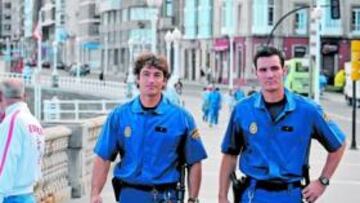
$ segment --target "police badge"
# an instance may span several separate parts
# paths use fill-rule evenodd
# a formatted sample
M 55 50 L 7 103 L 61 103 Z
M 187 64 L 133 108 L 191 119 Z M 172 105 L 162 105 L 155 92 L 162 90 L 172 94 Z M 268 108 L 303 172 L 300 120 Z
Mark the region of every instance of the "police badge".
M 130 126 L 126 126 L 124 132 L 125 137 L 129 138 L 131 135 L 132 131 Z
M 250 125 L 249 130 L 252 135 L 255 135 L 257 133 L 258 129 L 256 122 L 252 122 Z

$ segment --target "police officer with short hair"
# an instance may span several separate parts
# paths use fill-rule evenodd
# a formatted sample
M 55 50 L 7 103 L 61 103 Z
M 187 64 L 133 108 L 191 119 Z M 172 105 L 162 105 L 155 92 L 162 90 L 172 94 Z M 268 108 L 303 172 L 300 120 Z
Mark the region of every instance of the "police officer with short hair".
M 114 167 L 114 174 L 116 182 L 120 182 L 121 189 L 117 196 L 120 203 L 132 203 L 139 202 L 143 203 L 176 202 L 176 187 L 180 179 L 180 172 L 179 167 L 185 162 L 188 166 L 189 179 L 188 203 L 198 202 L 198 196 L 201 180 L 201 161 L 207 157 L 206 153 L 193 118 L 190 113 L 179 106 L 172 103 L 160 93 L 165 87 L 169 76 L 168 65 L 164 56 L 159 57 L 151 53 L 146 53 L 139 56 L 136 61 L 134 72 L 140 95 L 131 101 L 114 109 L 104 125 L 95 148 L 96 157 L 94 163 L 91 196 L 91 203 L 97 203 L 102 202 L 100 194 L 105 183 L 110 164 L 119 153 L 121 161 Z
M 239 154 L 239 168 L 246 176 L 244 183 L 245 189 L 240 198 L 241 202 L 264 203 L 299 203 L 304 199 L 308 202 L 315 202 L 324 192 L 342 157 L 345 147 L 345 135 L 334 122 L 324 112 L 321 107 L 308 99 L 290 92 L 284 88 L 283 81 L 286 71 L 284 67 L 284 57 L 280 51 L 272 47 L 265 47 L 257 52 L 254 61 L 257 77 L 261 87 L 261 91 L 239 102 L 232 113 L 222 144 L 222 151 L 223 155 L 220 172 L 220 187 L 218 197 L 220 203 L 228 202 L 227 195 L 230 183 L 230 175 L 235 169 Z M 303 189 L 300 181 L 304 178 L 307 170 L 310 145 L 312 138 L 316 139 L 328 152 L 327 160 L 318 179 L 312 181 Z

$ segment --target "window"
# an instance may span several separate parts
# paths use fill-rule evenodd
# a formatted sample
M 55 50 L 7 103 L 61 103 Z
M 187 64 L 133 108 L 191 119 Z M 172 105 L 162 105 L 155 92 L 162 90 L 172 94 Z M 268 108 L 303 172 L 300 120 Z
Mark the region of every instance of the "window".
M 11 3 L 4 3 L 5 10 L 6 9 L 11 9 Z
M 172 17 L 173 15 L 173 0 L 165 0 L 165 10 L 166 8 L 165 15 L 168 17 Z
M 307 52 L 307 48 L 308 47 L 304 46 L 296 45 L 298 46 L 294 46 L 293 49 L 293 57 L 297 58 L 301 58 L 305 57 L 305 56 Z
M 351 31 L 354 31 L 359 32 L 360 30 L 360 7 L 356 7 L 358 8 L 354 8 L 352 9 L 351 22 Z
M 274 24 L 274 0 L 268 0 L 268 25 L 271 26 Z
M 294 23 L 295 33 L 298 34 L 306 34 L 307 30 L 307 10 L 305 9 L 304 9 L 297 11 L 295 14 L 295 25 Z M 305 5 L 298 5 L 300 6 L 296 6 L 296 8 L 302 7 Z
M 226 5 L 225 0 L 221 5 L 221 22 L 222 28 L 226 28 L 227 27 L 226 18 Z

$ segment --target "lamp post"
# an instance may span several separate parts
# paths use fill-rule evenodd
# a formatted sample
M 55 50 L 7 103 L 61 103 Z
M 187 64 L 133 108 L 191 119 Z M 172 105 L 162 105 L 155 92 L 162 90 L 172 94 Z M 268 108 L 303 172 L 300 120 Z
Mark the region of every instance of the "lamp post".
M 80 50 L 81 44 L 80 46 L 80 41 L 79 37 L 76 37 L 76 62 L 75 66 L 76 70 L 76 74 L 77 82 L 81 81 L 80 80 L 80 66 L 81 68 L 80 61 Z
M 128 41 L 129 51 L 129 65 L 127 79 L 126 78 L 127 86 L 127 98 L 131 99 L 134 95 L 134 87 L 133 87 L 135 82 L 135 78 L 133 72 L 133 51 L 135 42 L 134 41 L 131 37 Z
M 41 15 L 44 7 L 41 7 L 38 13 L 38 24 L 36 29 L 37 39 L 37 68 L 35 72 L 34 83 L 34 111 L 35 117 L 41 120 L 41 109 L 42 107 L 41 102 L 42 94 L 40 76 L 42 68 L 42 19 Z
M 168 81 L 168 86 L 171 87 L 176 83 L 179 78 L 180 73 L 179 72 L 179 65 L 180 41 L 182 37 L 182 35 L 179 29 L 175 28 L 172 32 L 168 31 L 165 36 L 166 47 L 167 51 L 167 59 L 169 64 L 173 64 L 171 62 L 171 43 L 173 43 L 174 51 L 174 60 L 173 67 L 174 65 L 173 72 L 171 73 L 171 77 L 169 83 Z
M 57 62 L 57 48 L 58 44 L 56 40 L 54 40 L 52 44 L 53 48 L 53 64 L 52 81 L 52 86 L 54 87 L 58 87 L 58 79 Z
M 158 19 L 159 9 L 162 4 L 162 0 L 146 0 L 147 5 L 154 8 L 152 20 L 151 22 L 152 26 L 152 34 L 153 34 L 152 38 L 152 42 L 151 47 L 152 45 L 151 51 L 154 53 L 156 53 L 157 37 L 157 23 Z
M 164 40 L 165 38 L 166 48 L 166 54 L 168 63 L 171 64 L 171 44 L 173 40 L 173 36 L 171 31 L 167 31 L 167 33 L 165 35 Z
M 172 33 L 173 37 L 174 53 L 174 79 L 176 79 L 175 81 L 179 79 L 179 71 L 180 63 L 179 65 L 180 59 L 179 61 L 180 53 L 180 41 L 182 37 L 182 35 L 179 29 L 175 28 L 173 32 Z

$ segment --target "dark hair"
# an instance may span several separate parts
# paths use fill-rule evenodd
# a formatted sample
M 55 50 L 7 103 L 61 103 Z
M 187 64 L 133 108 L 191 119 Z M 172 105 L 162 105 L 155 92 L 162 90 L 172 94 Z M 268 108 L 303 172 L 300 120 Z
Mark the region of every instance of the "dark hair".
M 274 47 L 268 46 L 267 46 L 259 49 L 255 55 L 253 62 L 256 69 L 257 69 L 257 62 L 258 58 L 263 57 L 269 57 L 275 55 L 279 57 L 280 61 L 282 67 L 284 67 L 284 63 L 285 59 L 284 56 L 280 50 Z
M 157 69 L 163 72 L 164 77 L 167 79 L 170 77 L 169 69 L 167 61 L 165 57 L 161 55 L 159 56 L 154 55 L 156 54 L 150 53 L 143 53 L 138 56 L 135 62 L 134 75 L 136 75 L 138 78 L 142 69 L 147 66 L 152 66 Z

